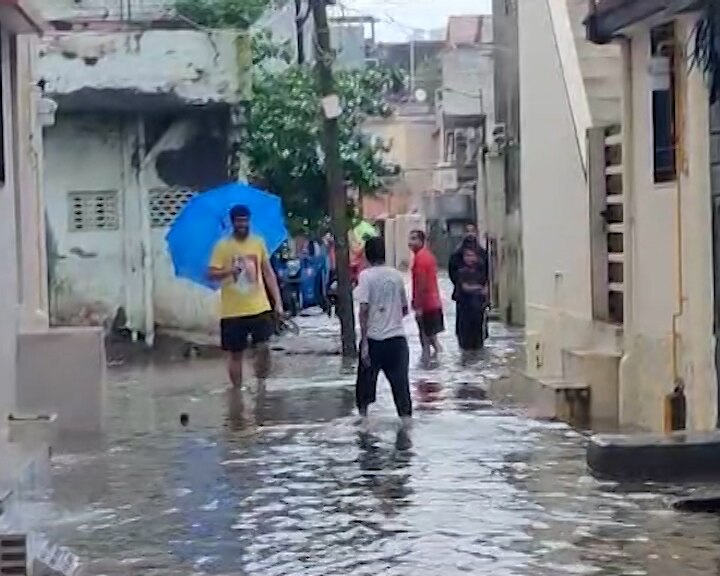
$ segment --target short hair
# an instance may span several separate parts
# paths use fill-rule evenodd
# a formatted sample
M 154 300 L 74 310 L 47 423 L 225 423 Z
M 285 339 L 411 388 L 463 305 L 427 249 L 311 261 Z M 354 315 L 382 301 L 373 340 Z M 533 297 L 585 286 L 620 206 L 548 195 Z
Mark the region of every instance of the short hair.
M 478 245 L 477 238 L 469 235 L 465 235 L 462 240 L 462 249 L 475 249 Z
M 426 235 L 424 231 L 419 229 L 413 229 L 410 234 L 418 237 L 420 241 L 424 244 L 426 243 Z
M 237 218 L 250 218 L 251 214 L 250 210 L 247 206 L 243 205 L 234 205 L 230 210 L 229 216 L 231 221 L 233 221 Z
M 367 261 L 371 264 L 382 264 L 386 262 L 385 243 L 381 237 L 372 237 L 366 241 L 364 249 Z

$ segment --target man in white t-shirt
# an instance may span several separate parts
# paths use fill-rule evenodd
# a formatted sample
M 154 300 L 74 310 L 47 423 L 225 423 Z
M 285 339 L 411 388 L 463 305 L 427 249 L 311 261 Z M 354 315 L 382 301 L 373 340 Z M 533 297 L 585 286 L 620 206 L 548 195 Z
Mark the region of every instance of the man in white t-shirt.
M 356 298 L 360 306 L 359 316 L 361 332 L 361 360 L 359 364 L 356 388 L 356 401 L 361 417 L 366 417 L 369 405 L 375 402 L 378 375 L 381 370 L 390 383 L 398 415 L 404 420 L 411 418 L 412 408 L 409 385 L 409 349 L 402 321 L 409 311 L 408 301 L 403 277 L 401 273 L 385 264 L 385 247 L 383 238 L 370 238 L 365 245 L 365 254 L 369 267 L 360 273 L 356 293 Z

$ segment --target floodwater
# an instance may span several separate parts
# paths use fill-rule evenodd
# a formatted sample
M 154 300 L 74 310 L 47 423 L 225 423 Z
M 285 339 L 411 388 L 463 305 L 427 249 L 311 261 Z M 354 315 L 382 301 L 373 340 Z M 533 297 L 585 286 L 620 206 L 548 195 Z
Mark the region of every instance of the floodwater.
M 153 576 L 188 575 L 348 575 L 449 576 L 457 574 L 520 575 L 692 576 L 720 574 L 720 516 L 682 514 L 671 509 L 673 497 L 690 489 L 647 485 L 624 486 L 596 481 L 587 475 L 584 462 L 584 436 L 562 425 L 535 421 L 494 406 L 485 395 L 488 383 L 502 376 L 519 344 L 518 335 L 493 325 L 490 346 L 474 366 L 462 366 L 449 333 L 442 367 L 432 371 L 412 370 L 415 424 L 407 434 L 399 430 L 388 389 L 384 383 L 368 430 L 360 430 L 353 419 L 353 379 L 336 357 L 276 354 L 276 372 L 255 415 L 260 428 L 248 428 L 225 392 L 223 366 L 210 362 L 112 372 L 109 437 L 97 446 L 86 445 L 56 458 L 52 493 L 36 505 L 36 523 L 54 540 L 67 545 L 87 562 L 89 574 Z M 302 319 L 303 339 L 321 349 L 337 339 L 334 322 L 318 317 Z M 182 412 L 189 416 L 188 427 L 179 425 Z

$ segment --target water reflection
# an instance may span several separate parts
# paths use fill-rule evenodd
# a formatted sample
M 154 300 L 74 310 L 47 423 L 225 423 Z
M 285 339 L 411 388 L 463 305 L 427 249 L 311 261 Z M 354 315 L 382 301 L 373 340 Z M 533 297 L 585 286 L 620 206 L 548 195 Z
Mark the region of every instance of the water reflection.
M 359 449 L 358 464 L 364 480 L 364 485 L 378 501 L 383 514 L 389 517 L 397 516 L 401 509 L 411 504 L 412 490 L 409 486 L 410 474 L 410 466 L 413 456 L 410 432 L 406 427 L 400 426 L 395 434 L 394 444 L 386 445 L 381 438 L 368 432 L 362 431 L 358 433 L 358 443 Z
M 94 561 L 87 574 L 115 576 L 238 575 L 259 576 L 388 574 L 422 576 L 481 574 L 508 576 L 551 576 L 597 574 L 604 576 L 703 576 L 718 573 L 720 523 L 715 516 L 682 514 L 671 509 L 668 498 L 682 492 L 679 488 L 641 485 L 628 489 L 588 478 L 584 463 L 584 437 L 560 425 L 535 422 L 500 411 L 487 400 L 486 381 L 501 376 L 517 342 L 493 326 L 493 337 L 477 364 L 463 365 L 448 335 L 443 366 L 435 371 L 413 371 L 413 399 L 418 409 L 412 430 L 399 429 L 388 387 L 381 384 L 369 431 L 359 431 L 353 420 L 353 371 L 342 374 L 339 359 L 285 360 L 288 372 L 269 380 L 267 389 L 251 400 L 223 388 L 224 368 L 212 366 L 195 374 L 136 373 L 112 387 L 110 443 L 56 461 L 54 505 L 38 508 L 37 521 L 53 537 Z M 125 412 L 140 402 L 144 408 L 130 419 Z M 180 413 L 190 414 L 187 428 L 179 425 Z

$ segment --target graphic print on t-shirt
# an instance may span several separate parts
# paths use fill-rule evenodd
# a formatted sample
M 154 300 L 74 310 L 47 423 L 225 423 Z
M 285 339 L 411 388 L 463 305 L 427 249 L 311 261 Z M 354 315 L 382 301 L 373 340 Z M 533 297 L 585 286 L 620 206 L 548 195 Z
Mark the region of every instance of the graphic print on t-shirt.
M 378 301 L 378 311 L 384 315 L 388 309 L 387 306 L 391 306 L 395 298 L 397 289 L 395 283 L 390 279 L 385 279 L 381 285 L 380 290 L 380 295 Z
M 248 294 L 257 289 L 258 281 L 258 259 L 256 255 L 252 254 L 247 256 L 237 255 L 233 258 L 233 265 L 236 272 L 235 287 L 237 291 L 243 294 Z

